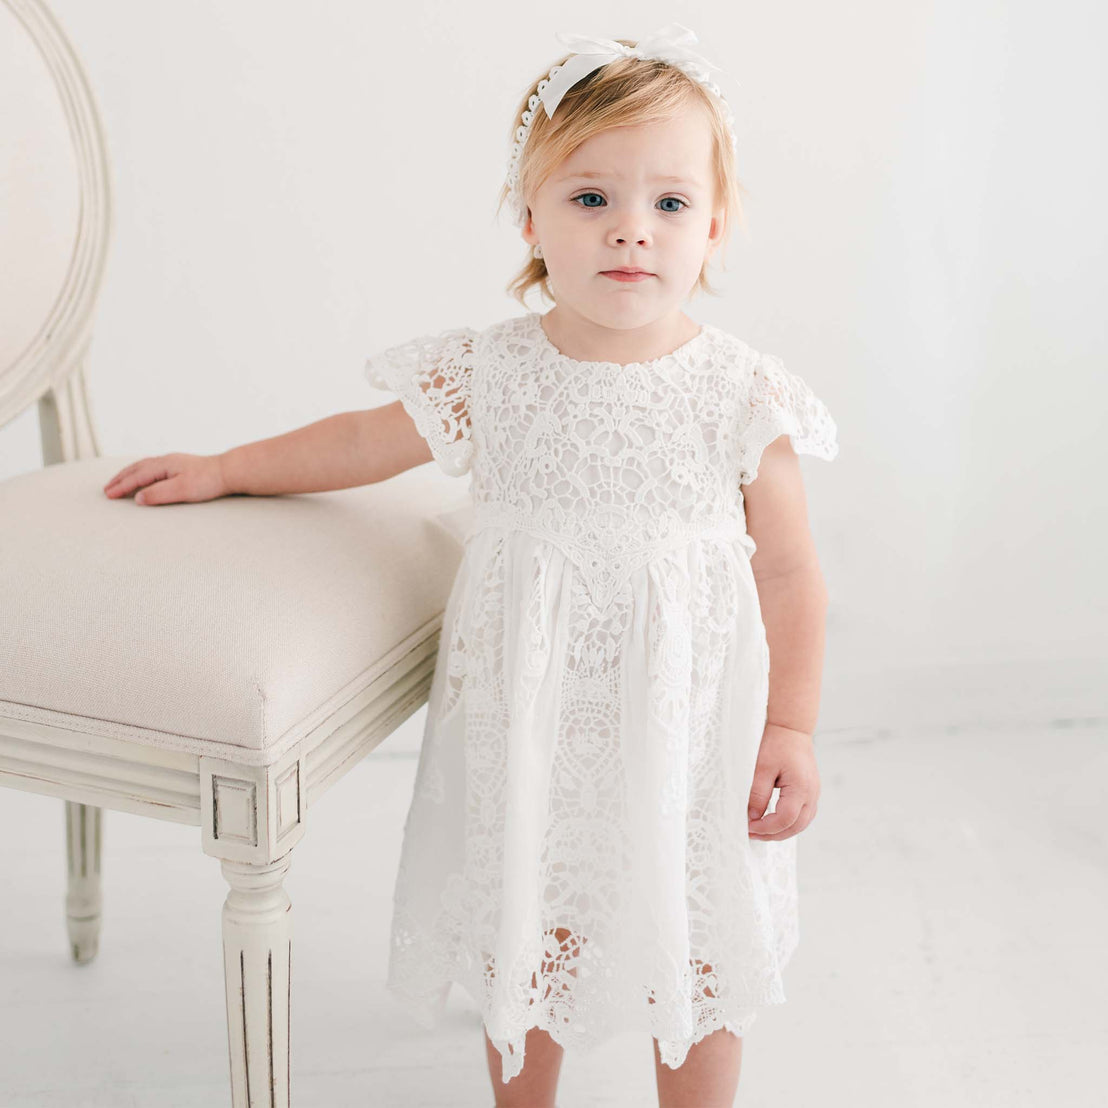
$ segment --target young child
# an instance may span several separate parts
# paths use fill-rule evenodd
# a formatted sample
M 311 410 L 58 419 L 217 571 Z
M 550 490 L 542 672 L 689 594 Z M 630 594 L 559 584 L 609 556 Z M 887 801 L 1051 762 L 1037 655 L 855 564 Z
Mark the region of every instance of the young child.
M 618 1031 L 641 1029 L 653 1035 L 660 1105 L 731 1105 L 737 1088 L 743 1035 L 762 1006 L 784 1002 L 782 972 L 798 941 L 794 837 L 813 820 L 820 787 L 813 746 L 821 676 L 826 592 L 808 528 L 798 452 L 834 459 L 837 429 L 823 403 L 777 359 L 714 325 L 694 323 L 680 307 L 706 280 L 707 263 L 741 215 L 732 116 L 688 30 L 674 23 L 639 43 L 560 35 L 575 50 L 530 90 L 520 106 L 504 189 L 532 255 L 509 287 L 521 302 L 536 284 L 555 306 L 476 329 L 461 326 L 388 348 L 368 360 L 368 380 L 400 397 L 393 405 L 331 419 L 209 459 L 179 454 L 135 463 L 105 488 L 117 497 L 145 485 L 145 503 L 334 488 L 380 480 L 432 458 L 450 475 L 469 475 L 474 512 L 446 612 L 395 891 L 387 987 L 425 1027 L 435 1026 L 455 980 L 480 1008 L 497 1106 L 553 1105 L 563 1048 L 593 1047 Z

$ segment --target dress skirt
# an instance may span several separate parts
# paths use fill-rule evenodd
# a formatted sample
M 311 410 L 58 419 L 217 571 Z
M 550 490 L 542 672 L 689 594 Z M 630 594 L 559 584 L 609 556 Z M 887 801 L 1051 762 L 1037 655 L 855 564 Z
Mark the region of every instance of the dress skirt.
M 453 981 L 469 993 L 501 1058 L 504 1082 L 521 1072 L 526 1030 L 541 1027 L 565 1048 L 589 1050 L 616 1032 L 642 1029 L 658 1040 L 663 1063 L 679 1067 L 693 1044 L 720 1027 L 742 1035 L 761 1006 L 784 1003 L 782 972 L 797 943 L 796 838 L 763 842 L 748 835 L 748 803 L 767 706 L 769 653 L 750 561 L 751 539 L 701 536 L 656 554 L 597 600 L 594 577 L 557 544 L 529 532 L 493 525 L 469 535 L 446 608 L 395 890 L 387 983 L 389 991 L 423 1027 L 436 1027 Z

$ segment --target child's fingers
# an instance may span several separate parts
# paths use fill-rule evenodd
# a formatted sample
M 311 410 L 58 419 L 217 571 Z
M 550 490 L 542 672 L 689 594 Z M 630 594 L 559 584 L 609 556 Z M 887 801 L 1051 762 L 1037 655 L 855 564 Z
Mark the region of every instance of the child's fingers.
M 169 466 L 162 460 L 146 458 L 122 470 L 102 489 L 109 497 L 124 496 L 141 487 L 157 480 L 161 480 L 170 476 Z
M 750 838 L 766 841 L 778 841 L 786 839 L 800 833 L 811 821 L 814 817 L 814 805 L 804 804 L 797 814 L 797 818 L 787 826 L 779 830 L 771 830 L 766 826 L 770 820 L 777 816 L 777 812 L 773 813 L 763 821 L 752 821 L 748 834 Z
M 766 760 L 757 762 L 755 769 L 748 801 L 748 819 L 754 819 L 764 816 L 769 805 L 778 775 L 777 767 L 771 767 Z
M 133 476 L 137 474 L 142 467 L 143 463 L 139 462 L 126 467 L 113 476 L 109 482 L 103 486 L 103 491 L 109 494 L 113 492 L 118 493 L 122 491 L 124 484 Z
M 178 468 L 174 463 L 172 458 L 147 458 L 121 471 L 103 490 L 111 498 L 123 497 L 137 489 L 176 477 Z M 138 503 L 151 503 L 149 496 L 135 497 Z
M 182 494 L 182 482 L 178 476 L 153 482 L 142 489 L 135 495 L 135 502 L 144 505 L 157 505 L 178 502 L 184 498 Z
M 801 798 L 782 789 L 775 811 L 765 816 L 747 821 L 749 829 L 762 835 L 773 835 L 789 829 L 797 821 L 805 804 Z

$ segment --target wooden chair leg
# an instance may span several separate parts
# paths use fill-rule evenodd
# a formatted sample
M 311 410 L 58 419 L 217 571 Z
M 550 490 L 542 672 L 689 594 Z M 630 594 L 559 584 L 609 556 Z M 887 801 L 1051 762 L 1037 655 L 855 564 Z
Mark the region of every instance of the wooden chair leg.
M 290 1108 L 291 902 L 282 884 L 291 858 L 289 854 L 269 864 L 221 860 L 222 872 L 230 887 L 222 912 L 222 926 L 233 1108 Z
M 87 963 L 95 957 L 98 951 L 102 912 L 101 869 L 102 809 L 66 800 L 67 882 L 66 905 L 66 923 L 72 958 L 78 963 Z

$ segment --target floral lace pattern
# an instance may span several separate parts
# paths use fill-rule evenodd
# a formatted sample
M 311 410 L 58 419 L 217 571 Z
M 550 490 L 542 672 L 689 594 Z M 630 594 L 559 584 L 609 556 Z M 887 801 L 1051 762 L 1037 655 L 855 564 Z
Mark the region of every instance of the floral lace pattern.
M 468 472 L 472 453 L 468 407 L 473 358 L 473 342 L 477 332 L 469 328 L 457 328 L 429 338 L 415 339 L 391 349 L 380 359 L 370 358 L 366 364 L 366 375 L 373 386 L 395 392 L 420 433 L 431 446 L 434 459 L 447 474 L 458 476 Z
M 656 1037 L 664 1064 L 680 1066 L 692 1044 L 720 1027 L 742 1035 L 762 1006 L 785 1001 L 781 973 L 797 942 L 795 840 L 751 841 L 745 813 L 765 717 L 770 659 L 751 566 L 741 487 L 755 479 L 764 447 L 786 433 L 796 450 L 830 460 L 837 454 L 836 427 L 823 404 L 775 358 L 710 325 L 671 354 L 643 363 L 578 362 L 555 349 L 534 312 L 479 331 L 460 328 L 386 350 L 369 361 L 370 380 L 397 392 L 445 472 L 470 475 L 475 512 L 446 610 L 394 897 L 388 988 L 425 1027 L 435 1026 L 454 980 L 475 1000 L 508 1080 L 522 1069 L 525 1030 L 540 1026 L 562 1045 L 588 1050 L 612 1033 L 639 1028 Z

